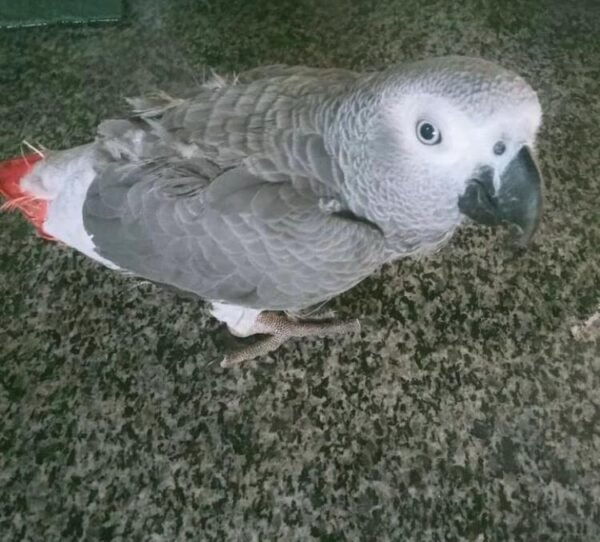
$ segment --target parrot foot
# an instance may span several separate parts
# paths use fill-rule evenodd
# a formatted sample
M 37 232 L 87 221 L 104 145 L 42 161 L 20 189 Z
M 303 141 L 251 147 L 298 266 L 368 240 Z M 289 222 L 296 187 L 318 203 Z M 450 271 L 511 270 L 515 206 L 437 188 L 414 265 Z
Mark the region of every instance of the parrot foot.
M 253 330 L 255 334 L 266 335 L 253 343 L 235 350 L 225 356 L 221 362 L 221 367 L 231 367 L 238 364 L 267 354 L 275 350 L 289 339 L 314 336 L 323 337 L 359 331 L 361 326 L 358 319 L 350 320 L 344 320 L 333 318 L 297 320 L 282 313 L 272 312 L 263 312 L 256 319 Z

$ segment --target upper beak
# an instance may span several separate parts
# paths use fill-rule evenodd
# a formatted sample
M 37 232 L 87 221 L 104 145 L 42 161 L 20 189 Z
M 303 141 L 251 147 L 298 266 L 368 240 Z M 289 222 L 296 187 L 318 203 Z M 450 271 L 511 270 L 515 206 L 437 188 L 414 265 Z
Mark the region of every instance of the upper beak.
M 493 171 L 489 168 L 484 168 L 479 171 L 477 176 L 470 180 L 464 194 L 459 197 L 459 211 L 478 222 L 485 225 L 493 226 L 500 224 L 508 224 L 516 227 L 517 233 L 516 239 L 519 244 L 526 245 L 534 235 L 540 220 L 542 209 L 542 180 L 541 175 L 530 150 L 527 146 L 523 146 L 515 157 L 508 165 L 500 177 L 500 188 L 496 194 L 493 182 Z

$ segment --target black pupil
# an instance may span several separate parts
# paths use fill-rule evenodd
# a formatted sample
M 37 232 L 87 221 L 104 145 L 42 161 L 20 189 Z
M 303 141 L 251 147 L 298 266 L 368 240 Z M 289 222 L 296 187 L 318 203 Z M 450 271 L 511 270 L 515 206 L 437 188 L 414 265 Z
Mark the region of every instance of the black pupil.
M 434 139 L 436 132 L 434 126 L 429 123 L 425 123 L 421 125 L 420 130 L 420 134 L 423 139 L 427 141 Z
M 494 153 L 497 155 L 501 155 L 505 152 L 506 148 L 505 144 L 501 141 L 498 141 L 494 146 Z

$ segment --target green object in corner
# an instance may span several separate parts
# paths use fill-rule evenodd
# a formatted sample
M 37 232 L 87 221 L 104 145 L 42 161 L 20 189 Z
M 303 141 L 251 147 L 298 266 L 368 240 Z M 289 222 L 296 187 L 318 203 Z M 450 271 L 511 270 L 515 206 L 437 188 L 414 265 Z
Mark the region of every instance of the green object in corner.
M 55 23 L 81 23 L 117 20 L 121 18 L 123 9 L 122 0 L 0 0 L 0 27 L 10 27 L 33 26 Z

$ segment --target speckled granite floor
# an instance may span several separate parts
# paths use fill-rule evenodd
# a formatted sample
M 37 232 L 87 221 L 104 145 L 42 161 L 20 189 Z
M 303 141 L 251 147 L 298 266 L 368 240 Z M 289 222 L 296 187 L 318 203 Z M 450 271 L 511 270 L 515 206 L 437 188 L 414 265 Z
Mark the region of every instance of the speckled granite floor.
M 394 61 L 451 53 L 480 55 L 520 71 L 539 90 L 546 114 L 539 152 L 548 187 L 545 218 L 535 246 L 521 258 L 512 257 L 499 238 L 478 230 L 462 232 L 448 249 L 433 259 L 390 266 L 332 305 L 343 315 L 360 314 L 371 320 L 359 339 L 292 342 L 266 362 L 228 371 L 204 366 L 216 353 L 217 327 L 199 303 L 179 300 L 167 292 L 111 274 L 74 253 L 35 238 L 20 216 L 0 215 L 0 539 L 8 541 L 107 540 L 144 541 L 202 540 L 579 541 L 600 541 L 600 343 L 574 341 L 570 329 L 593 315 L 600 303 L 600 6 L 599 2 L 517 1 L 512 2 L 391 0 L 374 1 L 267 0 L 139 1 L 130 5 L 126 21 L 117 25 L 0 31 L 0 157 L 15 155 L 23 138 L 55 148 L 87 141 L 99 119 L 123 110 L 122 97 L 157 86 L 195 83 L 206 65 L 231 71 L 275 61 L 372 69 Z

